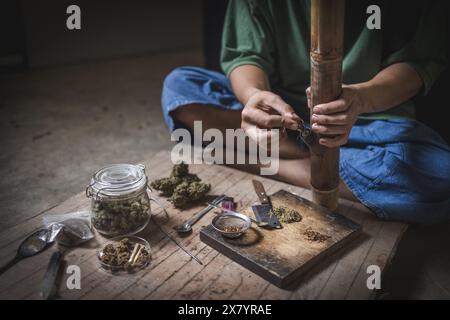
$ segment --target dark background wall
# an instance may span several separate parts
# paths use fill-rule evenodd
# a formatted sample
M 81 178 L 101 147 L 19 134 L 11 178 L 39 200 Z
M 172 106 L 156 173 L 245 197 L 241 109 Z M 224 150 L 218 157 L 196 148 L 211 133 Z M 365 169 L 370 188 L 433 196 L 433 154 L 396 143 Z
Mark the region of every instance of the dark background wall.
M 165 50 L 198 47 L 202 46 L 203 0 L 130 1 L 122 0 L 113 1 L 105 0 L 42 0 L 38 1 L 28 0 L 2 0 L 2 8 L 0 12 L 2 48 L 0 46 L 0 57 L 12 56 L 23 53 L 25 42 L 29 67 L 36 67 L 76 63 L 84 61 L 115 58 Z M 66 28 L 66 8 L 72 4 L 80 5 L 82 30 L 71 31 Z
M 0 17 L 0 72 L 4 71 L 5 69 L 12 68 L 26 64 L 25 57 L 25 42 L 21 9 L 19 1 L 11 0 L 3 0 L 1 4 Z
M 136 0 L 132 1 L 120 0 L 115 1 L 101 0 L 42 0 L 38 1 L 28 0 L 3 0 L 0 15 L 0 71 L 5 70 L 68 64 L 138 55 L 152 52 L 196 47 L 203 48 L 205 59 L 205 66 L 210 69 L 220 70 L 219 61 L 220 41 L 227 0 L 165 0 L 150 1 Z M 441 76 L 428 96 L 417 98 L 417 118 L 438 131 L 449 142 L 450 134 L 447 117 L 442 115 L 449 109 L 448 94 L 450 79 L 450 72 L 448 68 Z M 81 8 L 82 31 L 71 31 L 66 28 L 66 7 L 71 4 L 78 4 Z

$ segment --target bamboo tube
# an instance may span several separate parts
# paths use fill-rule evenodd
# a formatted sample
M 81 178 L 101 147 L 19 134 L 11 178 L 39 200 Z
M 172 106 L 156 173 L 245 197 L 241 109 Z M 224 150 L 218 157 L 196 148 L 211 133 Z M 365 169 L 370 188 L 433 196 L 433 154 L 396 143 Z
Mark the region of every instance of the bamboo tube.
M 311 100 L 312 106 L 332 101 L 340 96 L 342 84 L 342 67 L 343 45 L 344 18 L 345 0 L 312 0 L 311 5 L 311 48 L 310 52 L 311 66 Z M 314 202 L 326 207 L 334 212 L 338 205 L 339 165 L 339 148 L 327 148 L 318 143 L 320 136 L 314 134 L 311 147 L 311 184 Z

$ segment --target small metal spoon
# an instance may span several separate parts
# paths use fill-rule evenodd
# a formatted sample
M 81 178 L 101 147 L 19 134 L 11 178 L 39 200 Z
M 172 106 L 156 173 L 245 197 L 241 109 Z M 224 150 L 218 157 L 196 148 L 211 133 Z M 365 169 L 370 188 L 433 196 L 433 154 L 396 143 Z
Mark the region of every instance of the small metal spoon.
M 174 227 L 174 228 L 177 232 L 182 234 L 184 233 L 188 233 L 192 231 L 192 225 L 199 221 L 201 218 L 213 208 L 222 202 L 226 198 L 225 194 L 220 196 L 214 199 L 214 201 L 194 215 L 194 216 L 183 223 Z
M 45 250 L 51 242 L 49 240 L 50 230 L 46 229 L 40 229 L 29 236 L 22 242 L 18 249 L 16 256 L 6 264 L 0 268 L 0 275 L 2 274 L 22 259 L 33 256 Z

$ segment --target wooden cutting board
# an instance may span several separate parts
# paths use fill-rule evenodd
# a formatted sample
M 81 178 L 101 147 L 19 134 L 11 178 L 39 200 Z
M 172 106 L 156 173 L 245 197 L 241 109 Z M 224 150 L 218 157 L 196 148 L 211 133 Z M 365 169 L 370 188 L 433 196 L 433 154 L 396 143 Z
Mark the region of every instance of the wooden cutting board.
M 200 239 L 207 244 L 238 263 L 272 283 L 283 288 L 289 287 L 300 275 L 312 267 L 322 258 L 336 251 L 355 237 L 361 231 L 361 226 L 339 214 L 330 212 L 326 209 L 307 200 L 283 190 L 281 190 L 270 196 L 273 207 L 282 206 L 294 209 L 301 213 L 302 221 L 289 224 L 285 223 L 282 229 L 267 230 L 259 227 L 255 224 L 244 235 L 237 239 L 226 239 L 210 225 L 202 229 L 200 233 Z M 323 242 L 309 240 L 305 232 L 308 228 L 330 237 Z M 254 215 L 251 208 L 246 208 L 243 213 L 253 218 Z

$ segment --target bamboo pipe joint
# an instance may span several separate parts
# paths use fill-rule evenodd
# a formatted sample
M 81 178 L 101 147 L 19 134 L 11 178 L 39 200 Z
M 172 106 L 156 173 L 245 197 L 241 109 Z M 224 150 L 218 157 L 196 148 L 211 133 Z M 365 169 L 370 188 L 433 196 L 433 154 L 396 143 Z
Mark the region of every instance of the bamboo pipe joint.
M 313 202 L 320 205 L 325 207 L 332 211 L 333 211 L 337 210 L 338 206 L 338 188 L 335 188 L 331 190 L 319 190 L 315 188 L 311 185 L 312 194 Z
M 345 0 L 312 0 L 311 13 L 311 48 L 310 52 L 311 68 L 311 100 L 312 106 L 332 101 L 340 96 L 342 85 L 342 71 Z M 313 134 L 310 145 L 311 155 L 311 187 L 314 202 L 327 208 L 332 211 L 336 210 L 338 205 L 339 165 L 339 148 L 327 148 L 319 144 L 320 135 Z

